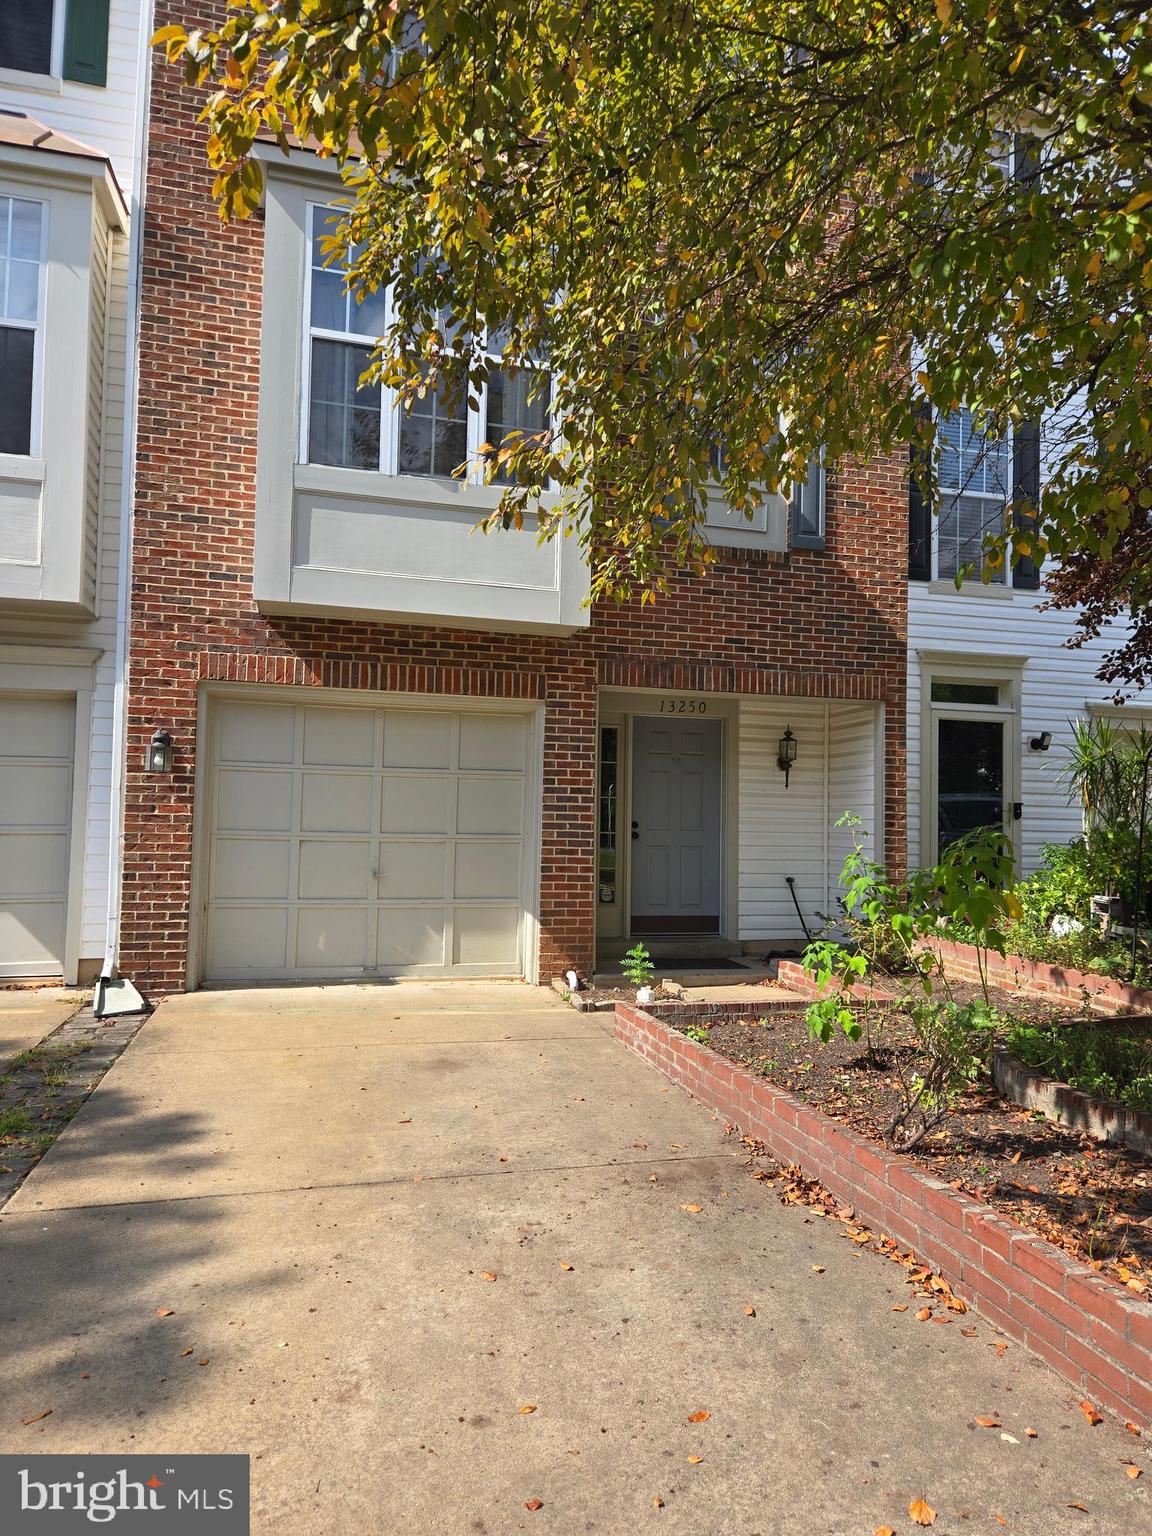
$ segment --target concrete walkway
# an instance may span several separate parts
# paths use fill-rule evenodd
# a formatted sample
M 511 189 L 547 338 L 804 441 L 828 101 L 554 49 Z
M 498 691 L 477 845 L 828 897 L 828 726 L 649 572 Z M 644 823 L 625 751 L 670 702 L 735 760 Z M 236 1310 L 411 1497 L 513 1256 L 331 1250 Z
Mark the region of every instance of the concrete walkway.
M 88 1000 L 85 993 L 52 987 L 21 990 L 0 989 L 0 1073 L 13 1058 L 37 1044 L 74 1014 Z
M 968 1317 L 942 1327 L 890 1310 L 908 1298 L 902 1272 L 752 1181 L 714 1119 L 609 1039 L 598 1016 L 578 1015 L 549 994 L 517 986 L 409 985 L 203 994 L 163 1002 L 72 1125 L 0 1214 L 0 1449 L 8 1451 L 248 1451 L 253 1458 L 254 1532 L 307 1536 L 536 1532 L 630 1534 L 638 1528 L 716 1536 L 913 1531 L 907 1505 L 921 1495 L 939 1512 L 935 1530 L 1036 1535 L 1137 1531 L 1150 1517 L 1152 1473 L 1130 1481 L 1120 1460 L 1146 1461 L 1144 1445 L 1110 1421 L 1090 1429 L 1066 1386 L 1016 1346 L 999 1353 L 993 1331 Z M 974 1427 L 973 1415 L 996 1415 L 1004 1430 Z

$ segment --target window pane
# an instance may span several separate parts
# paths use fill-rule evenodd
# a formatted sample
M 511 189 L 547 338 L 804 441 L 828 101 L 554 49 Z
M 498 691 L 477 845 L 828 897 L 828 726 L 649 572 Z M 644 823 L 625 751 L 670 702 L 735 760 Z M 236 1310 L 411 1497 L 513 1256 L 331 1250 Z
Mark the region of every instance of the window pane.
M 938 680 L 934 680 L 931 685 L 931 700 L 936 703 L 951 703 L 975 705 L 998 705 L 1000 701 L 999 684 L 976 684 Z
M 37 317 L 40 267 L 36 263 L 25 261 L 11 261 L 6 263 L 0 262 L 0 270 L 6 267 L 6 301 L 4 307 L 4 318 L 34 322 Z
M 380 451 L 380 388 L 378 383 L 359 388 L 359 378 L 368 365 L 370 352 L 369 348 L 323 340 L 312 340 L 311 392 L 309 424 L 309 462 L 378 470 Z
M 599 902 L 608 905 L 615 903 L 617 885 L 618 727 L 602 727 L 600 733 L 600 771 L 598 791 L 598 824 L 599 837 L 598 870 Z
M 30 330 L 0 327 L 0 453 L 27 455 L 31 448 L 32 382 L 36 333 Z
M 978 578 L 985 567 L 983 544 L 985 532 L 1003 530 L 1005 505 L 999 498 L 962 495 L 953 495 L 944 499 L 938 521 L 938 573 L 941 578 L 954 578 L 961 567 L 969 567 Z M 991 572 L 991 581 L 1001 583 L 1006 579 L 1002 565 Z
M 53 0 L 8 0 L 0 8 L 0 67 L 47 74 L 51 68 Z
M 513 374 L 501 368 L 491 370 L 488 384 L 487 441 L 493 451 L 497 450 L 513 432 L 528 435 L 544 432 L 549 422 L 550 375 L 533 369 L 519 369 Z M 512 478 L 506 466 L 502 465 L 495 476 L 496 481 L 507 482 Z
M 23 199 L 0 197 L 0 318 L 35 322 L 38 316 L 41 234 L 43 210 L 41 204 Z
M 315 327 L 377 338 L 383 335 L 385 327 L 385 304 L 383 291 L 366 294 L 360 302 L 346 291 L 346 276 L 362 247 L 353 249 L 350 261 L 326 263 L 324 239 L 335 233 L 342 219 L 337 210 L 315 209 L 313 215 L 311 250 L 311 324 Z
M 941 720 L 938 724 L 938 847 L 941 852 L 959 837 L 978 828 L 1003 824 L 1004 803 L 1003 796 L 1004 730 L 1002 722 Z
M 824 537 L 823 467 L 818 457 L 809 461 L 807 479 L 801 484 L 793 487 L 792 498 L 793 536 L 801 545 L 811 547 L 822 542 Z
M 10 205 L 11 233 L 10 253 L 13 258 L 39 261 L 41 256 L 41 240 L 43 207 L 40 203 L 22 199 L 7 199 Z
M 447 399 L 449 392 L 442 384 L 403 409 L 400 415 L 398 461 L 398 472 L 425 475 L 450 476 L 467 459 L 467 407 L 464 389 L 457 387 Z
M 315 328 L 344 332 L 348 329 L 347 322 L 348 299 L 344 289 L 344 277 L 338 270 L 313 268 L 312 276 L 311 325 Z

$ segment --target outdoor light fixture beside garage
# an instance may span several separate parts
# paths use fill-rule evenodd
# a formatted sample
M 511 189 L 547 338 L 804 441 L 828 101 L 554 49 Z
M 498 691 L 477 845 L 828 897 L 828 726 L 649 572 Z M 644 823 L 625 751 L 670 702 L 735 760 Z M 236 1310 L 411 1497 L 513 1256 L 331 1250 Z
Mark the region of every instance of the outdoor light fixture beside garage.
M 153 734 L 147 750 L 145 768 L 147 772 L 154 774 L 166 774 L 172 772 L 173 760 L 173 747 L 171 733 L 162 729 L 156 729 Z
M 797 742 L 789 724 L 778 742 L 777 768 L 785 775 L 785 787 L 788 788 L 790 771 L 797 758 Z

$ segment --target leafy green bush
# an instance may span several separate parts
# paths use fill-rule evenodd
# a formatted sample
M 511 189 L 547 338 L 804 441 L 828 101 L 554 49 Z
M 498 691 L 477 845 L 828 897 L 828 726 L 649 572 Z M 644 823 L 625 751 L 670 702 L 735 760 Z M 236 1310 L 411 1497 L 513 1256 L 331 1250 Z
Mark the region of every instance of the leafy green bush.
M 1098 1097 L 1115 1100 L 1139 1110 L 1152 1110 L 1152 1032 L 1127 1033 L 1122 1025 L 1075 1024 L 1017 1025 L 1006 1036 L 1007 1048 L 1026 1063 L 1063 1082 Z
M 1009 886 L 1012 864 L 1003 833 L 988 828 L 951 843 L 937 866 L 915 872 L 903 883 L 893 884 L 865 851 L 858 817 L 848 815 L 838 823 L 852 828 L 853 846 L 840 875 L 846 912 L 890 936 L 902 953 L 900 1005 L 915 1031 L 917 1050 L 912 1064 L 897 1052 L 891 1064 L 898 1093 L 897 1107 L 885 1132 L 889 1146 L 906 1151 L 918 1146 L 954 1105 L 960 1093 L 986 1066 L 998 1018 L 989 999 L 986 965 L 988 950 L 1004 953 L 1004 923 L 1020 911 Z M 838 1030 L 854 1041 L 865 1035 L 869 1052 L 875 1055 L 889 1004 L 852 996 L 853 984 L 868 984 L 876 968 L 866 949 L 821 939 L 807 948 L 803 963 L 823 994 L 806 1011 L 810 1039 L 827 1043 Z M 983 997 L 961 1003 L 934 953 L 919 946 L 937 934 L 941 922 L 963 924 L 977 942 Z

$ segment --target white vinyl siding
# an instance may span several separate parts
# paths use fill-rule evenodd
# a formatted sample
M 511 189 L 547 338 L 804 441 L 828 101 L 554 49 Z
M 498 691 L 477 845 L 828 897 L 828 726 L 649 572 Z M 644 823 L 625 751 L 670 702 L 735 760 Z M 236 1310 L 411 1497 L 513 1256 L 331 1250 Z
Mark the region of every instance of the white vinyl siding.
M 1043 610 L 1044 593 L 1013 591 L 1011 597 L 953 591 L 933 592 L 916 582 L 910 584 L 908 711 L 908 844 L 910 861 L 920 861 L 924 766 L 921 733 L 923 679 L 918 650 L 951 654 L 959 664 L 966 655 L 980 657 L 979 681 L 996 655 L 1027 657 L 1021 676 L 1021 706 L 1019 717 L 1010 723 L 1010 751 L 1018 752 L 1022 817 L 1017 826 L 1022 874 L 1039 866 L 1042 844 L 1068 842 L 1082 831 L 1079 807 L 1070 803 L 1059 773 L 1071 740 L 1070 719 L 1086 717 L 1088 704 L 1105 704 L 1112 690 L 1094 675 L 1105 654 L 1121 640 L 1123 629 L 1075 650 L 1063 645 L 1075 632 L 1073 613 Z M 1046 729 L 1053 734 L 1049 752 L 1031 752 L 1028 742 Z
M 744 699 L 739 706 L 739 939 L 747 941 L 782 940 L 802 945 L 804 937 L 785 878 L 794 876 L 796 895 L 811 929 L 822 927 L 821 913 L 835 920 L 838 876 L 851 833 L 833 825 L 845 811 L 860 815 L 871 849 L 880 850 L 883 832 L 875 824 L 878 804 L 876 751 L 879 705 L 834 700 Z M 778 741 L 789 724 L 797 739 L 797 758 L 787 787 L 776 763 Z

